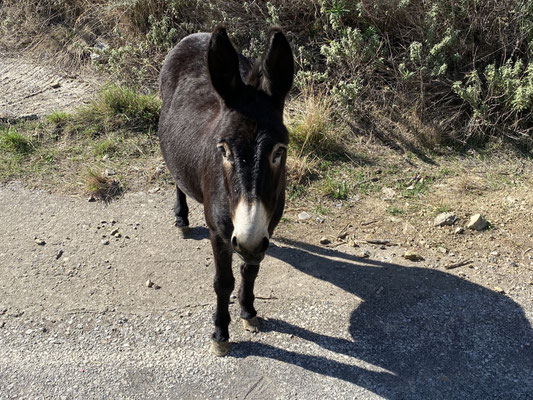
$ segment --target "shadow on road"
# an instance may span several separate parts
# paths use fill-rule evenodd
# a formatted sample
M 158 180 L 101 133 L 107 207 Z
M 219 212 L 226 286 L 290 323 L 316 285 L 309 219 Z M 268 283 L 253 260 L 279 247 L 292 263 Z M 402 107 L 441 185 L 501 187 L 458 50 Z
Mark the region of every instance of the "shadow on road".
M 455 276 L 440 271 L 361 259 L 337 250 L 326 249 L 300 242 L 286 241 L 291 247 L 275 247 L 269 250 L 271 255 L 316 278 L 329 282 L 362 299 L 362 303 L 351 313 L 349 331 L 353 341 L 312 332 L 304 328 L 278 320 L 263 321 L 263 330 L 288 333 L 314 343 L 332 352 L 355 358 L 352 362 L 362 364 L 359 360 L 372 364 L 374 368 L 360 367 L 319 356 L 307 355 L 255 342 L 242 342 L 234 347 L 233 356 L 244 357 L 255 355 L 276 359 L 299 366 L 308 370 L 354 383 L 386 398 L 419 399 L 489 399 L 524 399 L 533 397 L 533 331 L 520 305 L 507 297 Z

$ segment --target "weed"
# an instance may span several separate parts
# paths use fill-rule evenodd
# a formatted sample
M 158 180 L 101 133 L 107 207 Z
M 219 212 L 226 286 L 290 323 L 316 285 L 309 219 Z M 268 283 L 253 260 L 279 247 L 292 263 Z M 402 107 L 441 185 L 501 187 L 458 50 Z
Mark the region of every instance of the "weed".
M 396 206 L 392 206 L 392 205 L 388 207 L 387 208 L 387 212 L 392 215 L 395 216 L 397 216 L 405 214 L 405 210 L 402 209 Z
M 103 200 L 107 202 L 122 193 L 122 189 L 120 186 L 119 181 L 115 179 L 96 172 L 91 169 L 89 169 L 86 176 L 85 187 L 87 193 L 95 198 Z
M 57 125 L 62 125 L 66 123 L 71 119 L 71 115 L 70 114 L 66 112 L 56 111 L 46 116 L 46 120 L 51 123 Z
M 3 150 L 23 156 L 31 153 L 35 150 L 33 146 L 29 139 L 22 135 L 15 129 L 10 127 L 5 127 L 0 132 L 0 146 Z

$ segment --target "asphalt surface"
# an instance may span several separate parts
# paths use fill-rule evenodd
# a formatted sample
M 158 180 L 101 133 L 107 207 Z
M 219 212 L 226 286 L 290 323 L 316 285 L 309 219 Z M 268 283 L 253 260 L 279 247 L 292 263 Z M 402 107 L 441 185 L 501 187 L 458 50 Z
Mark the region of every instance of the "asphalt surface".
M 237 304 L 230 305 L 232 350 L 226 358 L 216 358 L 208 352 L 215 298 L 212 288 L 212 257 L 200 206 L 191 204 L 193 239 L 181 240 L 172 224 L 172 192 L 132 193 L 107 205 L 83 199 L 27 190 L 16 184 L 0 185 L 0 399 L 160 399 L 533 399 L 533 301 L 527 296 L 500 294 L 452 274 L 406 261 L 392 254 L 391 250 L 373 251 L 369 259 L 357 258 L 355 249 L 345 245 L 330 249 L 308 243 L 303 225 L 301 235 L 276 236 L 260 271 L 255 295 L 263 331 L 255 335 L 241 329 Z M 148 288 L 144 283 L 149 279 L 162 288 Z M 120 237 L 111 234 L 116 228 Z

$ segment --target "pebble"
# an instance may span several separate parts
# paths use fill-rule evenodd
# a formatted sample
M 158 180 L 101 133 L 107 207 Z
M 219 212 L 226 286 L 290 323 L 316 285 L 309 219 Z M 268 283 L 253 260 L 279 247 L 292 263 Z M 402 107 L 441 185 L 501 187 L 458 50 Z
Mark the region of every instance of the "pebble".
M 504 289 L 500 288 L 502 287 L 496 286 L 495 285 L 494 290 L 497 292 L 501 294 L 504 294 L 505 293 Z
M 464 227 L 459 227 L 455 229 L 454 234 L 463 234 L 465 231 Z
M 457 218 L 455 214 L 450 212 L 443 212 L 445 213 L 440 213 L 434 220 L 434 226 L 439 227 L 441 226 L 452 225 L 456 222 Z
M 148 288 L 151 288 L 154 284 L 151 280 L 147 280 L 145 284 Z
M 324 237 L 320 238 L 320 239 L 319 243 L 323 245 L 329 244 L 331 243 L 330 239 L 327 238 L 327 237 Z
M 116 171 L 114 169 L 110 168 L 106 169 L 105 170 L 105 175 L 108 176 L 112 176 L 116 175 Z
M 308 213 L 304 211 L 298 214 L 298 219 L 303 221 L 306 220 L 310 219 L 311 217 L 312 216 Z
M 480 231 L 486 228 L 488 224 L 487 220 L 480 214 L 474 214 L 470 219 L 469 223 L 467 224 L 467 228 L 474 230 Z
M 423 257 L 411 250 L 407 250 L 403 255 L 404 258 L 413 261 L 419 261 L 423 260 Z
M 36 238 L 35 241 L 36 244 L 42 246 L 44 246 L 46 244 L 45 240 Z
M 103 245 L 109 245 L 110 241 L 109 243 L 109 240 L 105 239 L 102 239 L 101 242 Z
M 370 252 L 366 250 L 362 251 L 361 251 L 355 254 L 356 257 L 363 258 L 369 258 L 370 256 Z
M 88 197 L 88 202 L 95 202 L 96 200 L 96 198 L 92 195 L 90 195 L 89 199 Z
M 116 228 L 112 230 L 110 234 L 113 236 L 116 236 L 118 234 L 119 230 L 120 229 Z
M 58 259 L 63 255 L 63 251 L 61 248 L 56 255 L 55 258 Z

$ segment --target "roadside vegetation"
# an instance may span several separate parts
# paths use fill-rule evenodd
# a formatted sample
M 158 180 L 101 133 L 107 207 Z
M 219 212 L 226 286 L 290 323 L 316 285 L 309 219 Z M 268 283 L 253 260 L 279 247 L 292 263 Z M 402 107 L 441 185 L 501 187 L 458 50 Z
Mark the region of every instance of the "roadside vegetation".
M 217 23 L 226 25 L 234 43 L 246 56 L 258 57 L 264 49 L 268 27 L 278 25 L 284 29 L 294 49 L 297 72 L 285 115 L 291 137 L 288 198 L 295 204 L 303 199 L 315 201 L 319 214 L 338 201 L 347 202 L 366 196 L 384 197 L 390 203 L 386 211 L 393 216 L 417 211 L 422 199 L 434 185 L 462 173 L 459 158 L 481 163 L 496 151 L 510 159 L 530 159 L 533 145 L 533 0 L 486 1 L 468 0 L 400 0 L 390 1 L 334 0 L 258 1 L 142 0 L 111 1 L 99 0 L 55 0 L 23 1 L 5 0 L 0 5 L 0 50 L 25 52 L 52 60 L 68 68 L 91 67 L 111 82 L 91 104 L 71 112 L 57 111 L 43 120 L 1 124 L 1 181 L 27 176 L 30 182 L 40 182 L 107 199 L 106 188 L 115 195 L 126 189 L 171 182 L 159 154 L 156 132 L 160 104 L 157 95 L 157 74 L 166 54 L 178 40 L 191 33 L 212 30 Z M 474 187 L 491 188 L 488 176 L 483 183 L 472 183 Z M 506 167 L 495 163 L 493 176 Z

